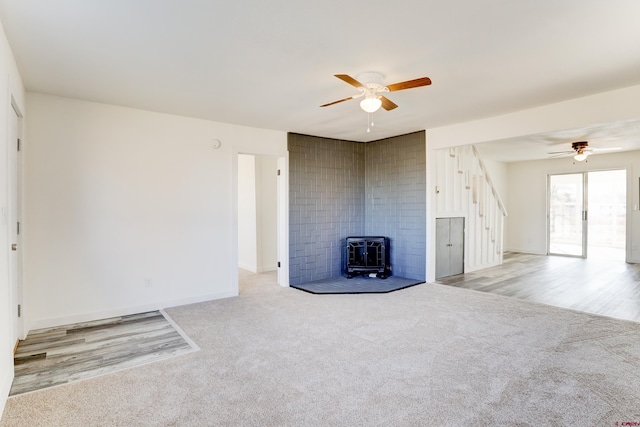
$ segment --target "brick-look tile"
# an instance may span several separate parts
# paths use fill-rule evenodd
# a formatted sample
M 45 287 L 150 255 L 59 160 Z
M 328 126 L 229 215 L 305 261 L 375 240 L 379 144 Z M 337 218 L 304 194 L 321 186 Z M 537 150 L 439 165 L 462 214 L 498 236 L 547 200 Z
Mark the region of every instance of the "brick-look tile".
M 297 284 L 342 274 L 342 249 L 340 240 L 348 236 L 367 235 L 388 236 L 391 241 L 391 261 L 394 274 L 413 279 L 424 279 L 426 251 L 425 231 L 426 223 L 426 168 L 424 131 L 365 144 L 294 134 L 289 134 L 288 144 L 290 164 L 290 284 Z

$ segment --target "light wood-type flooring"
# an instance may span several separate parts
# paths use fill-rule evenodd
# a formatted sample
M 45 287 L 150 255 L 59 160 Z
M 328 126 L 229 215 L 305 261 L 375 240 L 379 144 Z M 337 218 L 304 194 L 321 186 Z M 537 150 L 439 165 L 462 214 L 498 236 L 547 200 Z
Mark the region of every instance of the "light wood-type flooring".
M 438 283 L 532 301 L 560 307 L 622 319 L 640 322 L 640 265 L 614 261 L 556 256 L 535 255 L 507 252 L 504 256 L 503 265 L 470 273 L 443 278 L 436 281 Z
M 108 373 L 197 350 L 197 346 L 191 343 L 158 311 L 151 312 L 51 328 L 35 330 L 29 333 L 26 339 L 20 342 L 14 358 L 15 375 L 10 394 L 15 395 Z

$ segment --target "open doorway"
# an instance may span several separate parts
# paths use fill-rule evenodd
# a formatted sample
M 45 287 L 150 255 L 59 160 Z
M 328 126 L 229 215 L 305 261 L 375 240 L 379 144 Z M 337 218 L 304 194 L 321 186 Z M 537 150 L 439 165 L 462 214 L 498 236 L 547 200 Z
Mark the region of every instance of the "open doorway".
M 548 223 L 549 241 L 548 254 L 560 255 L 619 261 L 626 261 L 626 191 L 627 185 L 626 170 L 608 170 L 565 174 L 549 175 L 549 219 Z
M 288 168 L 288 158 L 265 155 L 237 153 L 237 182 L 238 220 L 237 247 L 238 267 L 249 273 L 276 273 L 275 282 L 281 286 L 289 286 L 289 232 L 288 219 L 289 205 L 287 172 Z
M 256 273 L 275 271 L 277 267 L 277 158 L 244 154 L 239 154 L 238 159 L 238 264 L 240 268 Z

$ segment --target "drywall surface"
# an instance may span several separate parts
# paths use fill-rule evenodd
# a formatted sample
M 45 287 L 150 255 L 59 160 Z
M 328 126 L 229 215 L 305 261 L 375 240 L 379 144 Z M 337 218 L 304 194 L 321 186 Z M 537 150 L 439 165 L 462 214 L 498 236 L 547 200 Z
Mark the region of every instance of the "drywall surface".
M 25 281 L 29 311 L 29 324 L 33 328 L 237 295 L 237 249 L 235 233 L 237 222 L 237 153 L 257 151 L 280 156 L 286 156 L 286 133 L 237 126 L 39 94 L 29 93 L 28 100 L 30 118 L 27 128 L 28 146 L 25 197 Z M 214 139 L 222 141 L 221 147 L 215 148 Z
M 277 158 L 268 156 L 255 156 L 256 168 L 256 206 L 257 216 L 256 220 L 257 226 L 256 234 L 257 248 L 257 266 L 258 272 L 272 271 L 277 269 L 278 255 L 278 227 L 277 204 L 278 197 L 277 178 Z
M 256 197 L 256 168 L 255 156 L 240 154 L 238 157 L 238 266 L 242 268 L 255 273 L 258 271 L 256 230 L 257 224 Z

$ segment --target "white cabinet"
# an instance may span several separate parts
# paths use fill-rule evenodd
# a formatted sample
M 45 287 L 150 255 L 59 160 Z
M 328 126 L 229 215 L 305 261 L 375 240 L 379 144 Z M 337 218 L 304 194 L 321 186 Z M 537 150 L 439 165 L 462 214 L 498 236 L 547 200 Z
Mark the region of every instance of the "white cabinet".
M 452 217 L 450 218 L 436 218 L 436 279 L 464 273 L 464 217 Z

